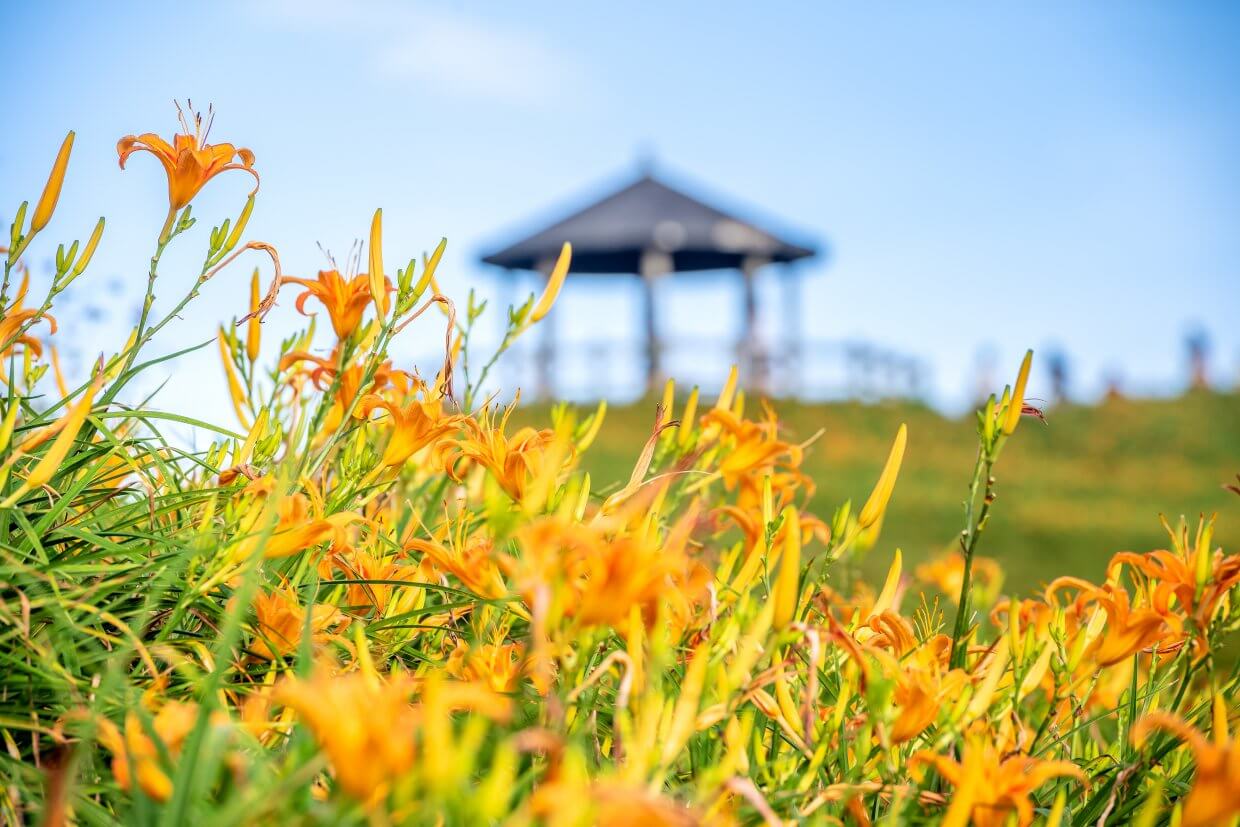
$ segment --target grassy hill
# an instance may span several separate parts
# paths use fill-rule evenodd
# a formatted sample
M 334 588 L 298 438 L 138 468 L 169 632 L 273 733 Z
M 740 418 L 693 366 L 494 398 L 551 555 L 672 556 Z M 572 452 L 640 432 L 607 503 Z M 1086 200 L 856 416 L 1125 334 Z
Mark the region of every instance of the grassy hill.
M 1240 395 L 1195 392 L 1176 399 L 1108 401 L 1097 406 L 1062 406 L 1049 411 L 1047 426 L 1027 418 L 1001 458 L 997 471 L 999 497 L 979 553 L 999 559 L 1007 575 L 1005 591 L 1026 590 L 1063 573 L 1100 578 L 1107 558 L 1118 550 L 1145 551 L 1166 546 L 1167 537 L 1157 517 L 1219 513 L 1216 538 L 1228 551 L 1240 548 L 1240 498 L 1221 487 L 1240 473 Z M 947 418 L 926 407 L 909 403 L 863 404 L 859 403 L 803 404 L 783 401 L 776 406 L 791 435 L 800 440 L 825 428 L 806 459 L 806 470 L 819 486 L 811 508 L 825 519 L 843 499 L 864 500 L 877 477 L 899 423 L 907 421 L 910 432 L 905 462 L 878 545 L 867 562 L 876 575 L 888 565 L 893 548 L 901 547 L 910 567 L 950 545 L 962 526 L 962 505 L 977 449 L 973 420 Z M 652 402 L 610 410 L 599 438 L 583 460 L 599 485 L 626 479 L 651 423 Z

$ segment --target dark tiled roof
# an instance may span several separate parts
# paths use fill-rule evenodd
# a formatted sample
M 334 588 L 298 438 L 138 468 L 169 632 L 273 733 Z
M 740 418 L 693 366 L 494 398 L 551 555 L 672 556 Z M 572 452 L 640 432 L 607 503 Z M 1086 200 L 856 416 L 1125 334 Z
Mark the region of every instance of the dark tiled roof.
M 566 240 L 573 244 L 572 272 L 579 273 L 638 273 L 644 251 L 654 251 L 670 255 L 674 272 L 737 268 L 751 255 L 779 264 L 816 255 L 814 247 L 794 244 L 675 189 L 647 174 L 633 183 L 537 233 L 482 258 L 483 262 L 511 269 L 537 270 L 542 262 L 553 260 Z

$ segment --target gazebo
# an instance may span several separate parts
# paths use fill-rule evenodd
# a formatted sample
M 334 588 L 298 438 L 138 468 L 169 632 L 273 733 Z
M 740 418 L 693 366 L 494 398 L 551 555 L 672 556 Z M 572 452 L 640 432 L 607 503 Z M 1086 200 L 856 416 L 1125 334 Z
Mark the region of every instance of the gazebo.
M 798 273 L 792 263 L 817 255 L 814 245 L 794 243 L 694 197 L 644 171 L 636 180 L 546 228 L 482 257 L 483 262 L 511 271 L 535 271 L 546 277 L 565 240 L 574 246 L 569 282 L 587 274 L 635 276 L 642 284 L 647 388 L 653 391 L 661 381 L 662 338 L 655 309 L 655 285 L 658 280 L 680 273 L 715 270 L 735 272 L 743 297 L 737 357 L 750 387 L 766 390 L 769 357 L 757 340 L 758 293 L 754 284 L 760 268 L 782 264 L 778 269 L 789 311 L 799 311 Z M 550 391 L 549 365 L 554 362 L 555 330 L 547 326 L 539 361 L 541 391 Z M 789 352 L 794 359 L 800 347 L 799 312 L 789 312 L 782 327 Z

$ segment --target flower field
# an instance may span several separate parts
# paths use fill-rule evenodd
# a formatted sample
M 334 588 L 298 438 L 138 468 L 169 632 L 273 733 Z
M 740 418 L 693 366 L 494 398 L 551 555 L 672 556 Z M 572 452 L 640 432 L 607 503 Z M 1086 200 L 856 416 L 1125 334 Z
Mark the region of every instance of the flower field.
M 1116 552 L 1096 580 L 1048 572 L 1045 585 L 1007 596 L 1001 566 L 986 554 L 988 524 L 1003 508 L 1004 453 L 1044 416 L 1025 396 L 1032 352 L 976 414 L 976 461 L 958 474 L 965 507 L 955 549 L 914 567 L 882 538 L 884 518 L 918 431 L 893 426 L 858 499 L 824 504 L 808 465 L 820 435 L 791 432 L 765 401 L 747 397 L 733 372 L 718 399 L 668 388 L 615 480 L 584 470 L 608 410 L 515 410 L 482 395 L 498 354 L 472 352 L 469 339 L 486 305 L 444 296 L 435 275 L 445 244 L 417 257 L 384 244 L 382 212 L 375 212 L 365 250 L 316 274 L 284 274 L 276 246 L 245 235 L 259 191 L 262 158 L 232 143 L 209 143 L 209 120 L 187 112 L 171 142 L 151 133 L 119 139 L 121 167 L 158 160 L 169 180 L 167 221 L 153 228 L 145 300 L 135 330 L 75 386 L 57 361 L 56 299 L 89 286 L 88 265 L 106 227 L 102 218 L 85 241 L 60 244 L 46 296 L 31 294 L 26 251 L 51 249 L 55 207 L 72 158 L 72 132 L 56 155 L 45 191 L 16 210 L 0 294 L 0 637 L 0 820 L 13 824 L 667 824 L 1230 825 L 1240 820 L 1240 660 L 1226 646 L 1240 627 L 1240 558 L 1214 543 L 1214 519 L 1168 521 L 1162 548 Z M 148 347 L 207 288 L 237 294 L 237 312 L 215 338 L 236 421 L 210 424 L 129 397 L 135 378 L 178 357 Z M 248 201 L 206 234 L 195 230 L 194 197 L 219 174 L 254 181 Z M 542 295 L 509 309 L 501 352 L 549 314 L 572 263 L 567 243 Z M 166 249 L 205 242 L 201 270 L 181 296 L 155 304 Z M 391 343 L 412 324 L 443 333 L 443 360 L 414 368 L 389 358 Z M 277 301 L 294 304 L 307 326 L 282 342 L 267 334 L 263 320 Z M 213 441 L 193 452 L 161 435 L 169 422 L 192 425 Z M 915 581 L 933 583 L 948 599 L 923 597 Z

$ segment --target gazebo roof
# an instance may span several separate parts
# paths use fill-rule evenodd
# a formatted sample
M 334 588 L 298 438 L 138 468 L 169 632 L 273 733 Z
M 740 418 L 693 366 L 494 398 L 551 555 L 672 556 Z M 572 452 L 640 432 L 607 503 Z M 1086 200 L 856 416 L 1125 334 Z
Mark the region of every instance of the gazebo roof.
M 632 183 L 539 232 L 482 258 L 484 262 L 510 269 L 533 270 L 554 259 L 565 240 L 573 244 L 572 269 L 573 273 L 630 274 L 639 273 L 644 252 L 660 253 L 670 257 L 672 272 L 741 268 L 746 259 L 755 258 L 779 264 L 813 256 L 817 251 L 811 246 L 793 243 L 688 195 L 647 174 Z

